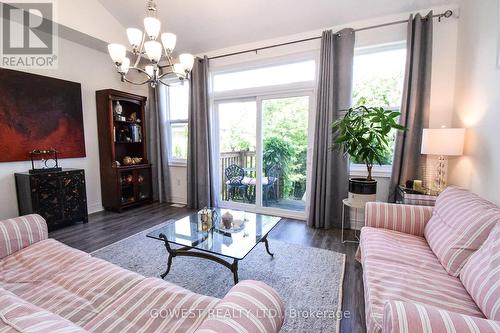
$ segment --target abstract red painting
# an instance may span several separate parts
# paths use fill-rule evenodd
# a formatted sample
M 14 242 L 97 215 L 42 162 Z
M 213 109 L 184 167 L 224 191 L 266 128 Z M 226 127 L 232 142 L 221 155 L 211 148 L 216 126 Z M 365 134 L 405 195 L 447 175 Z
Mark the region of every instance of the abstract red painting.
M 23 72 L 5 69 L 0 69 L 0 162 L 21 161 L 30 159 L 29 152 L 35 149 L 46 149 L 55 148 L 59 153 L 58 158 L 68 158 L 85 157 L 85 147 L 82 108 L 81 84 L 77 83 Z

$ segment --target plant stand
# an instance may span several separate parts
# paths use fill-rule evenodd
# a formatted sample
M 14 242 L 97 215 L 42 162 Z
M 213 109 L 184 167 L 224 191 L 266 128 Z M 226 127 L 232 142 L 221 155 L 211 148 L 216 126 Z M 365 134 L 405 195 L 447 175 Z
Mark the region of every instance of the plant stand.
M 357 221 L 358 215 L 358 210 L 360 209 L 364 209 L 364 206 L 358 206 L 351 204 L 351 203 L 348 198 L 342 200 L 342 228 L 341 239 L 342 243 L 359 243 L 359 231 L 356 229 L 354 229 L 354 240 L 351 240 L 345 239 L 344 235 L 345 227 L 345 212 L 346 208 L 353 208 L 355 212 L 355 221 Z

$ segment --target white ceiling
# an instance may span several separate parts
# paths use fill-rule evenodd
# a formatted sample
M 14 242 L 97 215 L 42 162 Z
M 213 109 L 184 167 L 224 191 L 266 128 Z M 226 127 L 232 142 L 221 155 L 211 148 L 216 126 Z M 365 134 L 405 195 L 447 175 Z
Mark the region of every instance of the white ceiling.
M 158 7 L 159 17 L 162 22 L 162 32 L 169 31 L 178 35 L 178 45 L 175 49 L 196 54 L 202 52 L 273 38 L 339 25 L 355 21 L 427 8 L 434 6 L 455 3 L 457 0 L 156 0 Z M 146 13 L 145 0 L 99 0 L 110 13 L 114 16 L 126 27 L 142 27 L 142 20 Z

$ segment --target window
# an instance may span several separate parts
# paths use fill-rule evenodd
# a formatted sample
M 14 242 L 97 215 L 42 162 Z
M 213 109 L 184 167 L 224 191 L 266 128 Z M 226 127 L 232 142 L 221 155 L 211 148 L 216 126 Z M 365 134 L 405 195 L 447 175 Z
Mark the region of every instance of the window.
M 268 86 L 273 86 L 301 82 L 314 81 L 315 77 L 316 66 L 314 60 L 304 61 L 272 66 L 235 72 L 222 73 L 214 75 L 213 82 L 215 92 L 253 88 Z
M 174 85 L 167 88 L 168 94 L 168 122 L 170 138 L 169 160 L 172 162 L 178 162 L 185 163 L 187 159 L 188 133 L 188 114 L 189 92 L 189 85 L 185 83 L 184 84 Z
M 357 106 L 362 105 L 380 107 L 390 110 L 399 111 L 401 103 L 404 77 L 406 58 L 406 49 L 404 45 L 399 44 L 389 47 L 373 47 L 356 50 L 354 61 L 353 84 L 353 105 Z M 384 157 L 383 167 L 378 169 L 391 171 L 389 166 L 392 165 L 396 132 L 394 130 L 390 138 L 389 147 Z M 352 160 L 351 170 L 356 170 L 360 161 Z M 361 169 L 365 169 L 364 165 Z

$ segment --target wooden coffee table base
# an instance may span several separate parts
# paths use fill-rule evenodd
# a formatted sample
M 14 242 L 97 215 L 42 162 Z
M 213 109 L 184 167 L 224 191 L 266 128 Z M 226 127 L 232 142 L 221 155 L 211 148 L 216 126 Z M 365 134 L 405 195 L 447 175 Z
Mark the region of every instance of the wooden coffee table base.
M 192 248 L 193 247 L 186 246 L 176 249 L 171 248 L 167 238 L 164 234 L 160 234 L 160 238 L 164 240 L 164 244 L 168 254 L 167 267 L 166 271 L 160 275 L 162 279 L 168 274 L 171 268 L 172 263 L 172 259 L 177 256 L 197 257 L 207 259 L 218 263 L 230 269 L 233 274 L 234 284 L 237 284 L 239 280 L 238 277 L 238 259 L 233 259 L 232 263 L 225 260 L 217 256 L 210 254 L 206 252 L 198 251 Z M 259 242 L 263 242 L 265 245 L 266 251 L 272 258 L 275 255 L 269 251 L 269 244 L 266 236 Z

